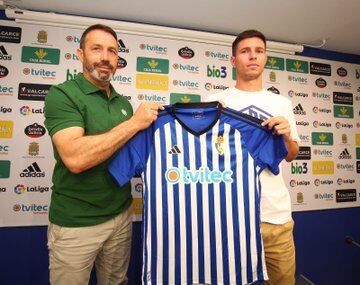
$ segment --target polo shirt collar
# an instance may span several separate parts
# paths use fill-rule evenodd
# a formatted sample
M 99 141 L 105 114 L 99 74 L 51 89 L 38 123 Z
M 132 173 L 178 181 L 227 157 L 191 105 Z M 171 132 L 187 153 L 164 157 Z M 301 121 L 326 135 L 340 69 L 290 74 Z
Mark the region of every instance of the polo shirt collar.
M 99 92 L 104 92 L 104 90 L 96 86 L 89 81 L 84 77 L 83 73 L 78 73 L 75 78 L 75 80 L 83 92 L 87 95 Z M 115 91 L 112 85 L 110 84 L 111 95 L 110 98 L 119 95 Z

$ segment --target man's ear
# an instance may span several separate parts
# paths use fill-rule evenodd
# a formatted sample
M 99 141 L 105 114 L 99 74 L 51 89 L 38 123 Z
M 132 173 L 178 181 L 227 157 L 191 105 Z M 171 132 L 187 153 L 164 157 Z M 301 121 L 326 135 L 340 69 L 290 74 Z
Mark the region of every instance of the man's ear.
M 235 57 L 233 56 L 230 57 L 230 61 L 231 63 L 233 68 L 237 67 L 235 65 Z
M 78 49 L 77 50 L 77 55 L 80 61 L 83 63 L 83 53 L 84 53 L 82 49 L 80 48 Z

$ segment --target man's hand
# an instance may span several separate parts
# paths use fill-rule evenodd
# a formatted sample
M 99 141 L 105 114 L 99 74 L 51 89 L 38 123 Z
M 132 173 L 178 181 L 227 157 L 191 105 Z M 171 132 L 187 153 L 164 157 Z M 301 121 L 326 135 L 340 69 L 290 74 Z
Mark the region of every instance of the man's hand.
M 273 134 L 279 135 L 283 135 L 284 139 L 286 140 L 290 140 L 291 136 L 290 137 L 291 130 L 290 125 L 288 121 L 285 117 L 280 116 L 276 117 L 273 117 L 264 121 L 262 124 L 262 126 L 267 126 L 269 130 L 273 130 Z
M 145 129 L 150 126 L 151 123 L 157 119 L 158 111 L 164 109 L 163 105 L 158 103 L 141 103 L 130 120 L 141 130 Z

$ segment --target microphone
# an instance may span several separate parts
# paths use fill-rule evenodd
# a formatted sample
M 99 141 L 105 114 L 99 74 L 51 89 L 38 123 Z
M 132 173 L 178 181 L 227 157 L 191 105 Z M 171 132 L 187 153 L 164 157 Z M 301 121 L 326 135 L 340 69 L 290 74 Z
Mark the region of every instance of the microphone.
M 350 245 L 353 245 L 360 248 L 360 244 L 358 242 L 354 241 L 352 237 L 350 236 L 346 236 L 345 238 L 345 242 Z

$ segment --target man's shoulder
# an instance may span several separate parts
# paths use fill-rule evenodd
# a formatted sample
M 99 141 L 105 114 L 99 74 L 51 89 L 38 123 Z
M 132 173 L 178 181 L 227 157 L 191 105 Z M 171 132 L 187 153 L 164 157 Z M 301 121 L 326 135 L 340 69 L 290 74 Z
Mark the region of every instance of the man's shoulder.
M 234 88 L 229 88 L 225 90 L 220 92 L 214 93 L 211 94 L 207 96 L 205 101 L 216 101 L 221 99 L 227 96 L 232 93 Z

